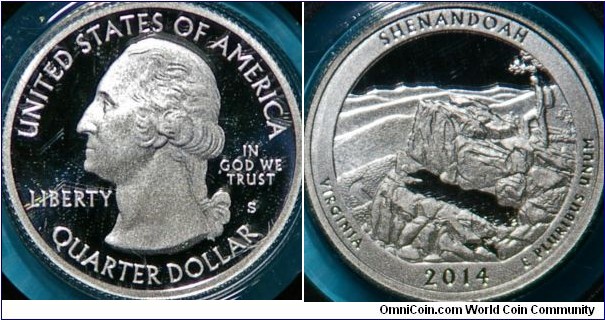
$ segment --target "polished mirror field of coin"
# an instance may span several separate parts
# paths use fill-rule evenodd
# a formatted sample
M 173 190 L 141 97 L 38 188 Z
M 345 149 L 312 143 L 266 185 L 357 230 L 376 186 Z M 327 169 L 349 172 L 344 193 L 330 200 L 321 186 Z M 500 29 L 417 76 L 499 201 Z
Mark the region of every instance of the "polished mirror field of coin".
M 204 299 L 417 302 L 603 301 L 603 4 L 394 2 L 292 3 L 262 2 L 161 2 L 45 3 L 2 5 L 2 299 Z

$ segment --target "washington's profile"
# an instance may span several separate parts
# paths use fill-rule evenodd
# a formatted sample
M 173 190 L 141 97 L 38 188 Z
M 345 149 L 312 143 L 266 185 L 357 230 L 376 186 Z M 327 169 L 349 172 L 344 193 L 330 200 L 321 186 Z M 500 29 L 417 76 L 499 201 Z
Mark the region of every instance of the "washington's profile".
M 208 63 L 197 53 L 179 44 L 164 39 L 146 38 L 130 45 L 110 67 L 99 83 L 94 101 L 88 106 L 77 127 L 77 131 L 88 136 L 84 169 L 115 184 L 117 204 L 120 212 L 114 227 L 105 239 L 106 243 L 119 250 L 148 254 L 175 253 L 206 239 L 212 240 L 222 234 L 224 225 L 230 220 L 230 195 L 220 190 L 209 197 L 206 182 L 207 161 L 218 156 L 223 148 L 225 136 L 218 122 L 221 101 L 215 77 Z

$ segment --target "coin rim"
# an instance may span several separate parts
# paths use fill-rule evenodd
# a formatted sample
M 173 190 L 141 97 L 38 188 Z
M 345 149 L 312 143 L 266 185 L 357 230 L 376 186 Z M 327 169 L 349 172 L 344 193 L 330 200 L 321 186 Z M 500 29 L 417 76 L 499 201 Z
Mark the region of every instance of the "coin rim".
M 3 179 L 8 197 L 10 215 L 26 245 L 35 255 L 39 256 L 52 271 L 76 288 L 94 296 L 106 298 L 141 298 L 145 299 L 164 298 L 219 298 L 240 287 L 253 278 L 274 258 L 274 254 L 281 248 L 291 232 L 296 218 L 300 216 L 300 208 L 296 208 L 301 189 L 302 133 L 298 99 L 295 94 L 296 86 L 290 85 L 286 74 L 288 70 L 279 57 L 269 53 L 270 44 L 264 44 L 238 23 L 246 25 L 241 21 L 235 22 L 236 18 L 214 7 L 202 7 L 198 4 L 176 3 L 86 3 L 67 15 L 58 23 L 47 30 L 33 43 L 15 69 L 22 65 L 27 64 L 13 90 L 5 115 L 3 133 L 2 159 Z M 46 243 L 35 229 L 23 209 L 23 205 L 17 193 L 13 174 L 10 154 L 12 130 L 19 98 L 29 80 L 42 61 L 56 45 L 78 29 L 95 20 L 126 10 L 153 8 L 186 12 L 204 18 L 208 18 L 239 37 L 253 48 L 270 69 L 278 81 L 287 100 L 292 119 L 292 129 L 295 136 L 295 165 L 290 188 L 279 215 L 269 233 L 251 253 L 225 271 L 211 278 L 177 288 L 154 290 L 140 290 L 121 287 L 109 284 L 89 276 L 65 261 Z M 13 74 L 7 82 L 5 87 L 10 87 L 18 75 Z M 36 52 L 32 58 L 31 52 Z
M 570 257 L 574 248 L 580 243 L 597 215 L 595 211 L 602 197 L 603 173 L 603 148 L 598 149 L 599 165 L 594 168 L 601 168 L 595 176 L 594 188 L 590 194 L 592 202 L 586 204 L 582 210 L 591 216 L 582 221 L 581 234 L 566 237 L 564 249 L 559 249 L 560 254 L 556 258 L 552 253 L 540 262 L 540 265 L 529 270 L 523 275 L 491 288 L 465 292 L 445 292 L 431 291 L 404 284 L 397 284 L 399 288 L 407 286 L 412 290 L 401 290 L 390 285 L 389 278 L 373 270 L 367 263 L 360 260 L 344 243 L 338 232 L 331 232 L 334 228 L 330 222 L 319 198 L 311 160 L 314 125 L 320 103 L 326 93 L 325 90 L 332 77 L 338 70 L 349 54 L 361 43 L 367 40 L 378 31 L 393 22 L 421 11 L 455 8 L 473 9 L 495 14 L 523 24 L 539 36 L 545 39 L 548 44 L 557 50 L 578 78 L 588 100 L 592 103 L 591 108 L 598 140 L 602 144 L 603 134 L 603 120 L 599 113 L 602 108 L 599 99 L 586 71 L 579 63 L 578 58 L 548 32 L 527 18 L 506 8 L 481 4 L 455 3 L 413 4 L 403 8 L 390 6 L 381 9 L 387 12 L 383 15 L 374 14 L 378 21 L 370 24 L 348 39 L 348 43 L 333 53 L 331 61 L 319 61 L 324 71 L 320 79 L 315 79 L 315 83 L 320 83 L 313 87 L 313 91 L 308 95 L 312 97 L 306 122 L 304 163 L 305 167 L 305 184 L 309 194 L 313 214 L 311 215 L 331 244 L 344 261 L 362 276 L 380 287 L 398 295 L 423 300 L 463 299 L 486 300 L 509 295 L 545 279 L 548 272 Z M 520 277 L 531 278 L 527 282 L 509 288 L 511 282 L 519 282 Z

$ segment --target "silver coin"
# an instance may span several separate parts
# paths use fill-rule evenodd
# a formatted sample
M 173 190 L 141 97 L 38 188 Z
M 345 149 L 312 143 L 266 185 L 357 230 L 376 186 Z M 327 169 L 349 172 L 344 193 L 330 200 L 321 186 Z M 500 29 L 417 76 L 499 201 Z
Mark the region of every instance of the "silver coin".
M 569 255 L 589 225 L 601 196 L 603 184 L 603 124 L 600 103 L 588 77 L 578 61 L 559 41 L 533 22 L 501 8 L 478 4 L 438 4 L 390 5 L 346 45 L 330 62 L 314 93 L 307 122 L 305 153 L 305 173 L 309 193 L 316 219 L 335 248 L 354 269 L 381 287 L 407 297 L 426 300 L 483 300 L 513 294 L 537 281 Z
M 285 65 L 271 45 L 254 37 L 238 17 L 220 7 L 181 3 L 132 3 L 94 4 L 81 5 L 32 45 L 12 84 L 3 126 L 3 175 L 13 220 L 28 247 L 61 278 L 92 296 L 107 298 L 235 298 L 253 284 L 281 250 L 299 216 L 296 207 L 301 181 L 301 130 L 296 89 L 290 65 Z

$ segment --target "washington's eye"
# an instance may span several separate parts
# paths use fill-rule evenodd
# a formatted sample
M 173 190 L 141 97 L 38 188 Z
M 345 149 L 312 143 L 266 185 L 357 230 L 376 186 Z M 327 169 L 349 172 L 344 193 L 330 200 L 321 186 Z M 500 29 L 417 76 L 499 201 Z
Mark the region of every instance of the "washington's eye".
M 103 110 L 105 113 L 108 112 L 111 108 L 110 109 L 110 105 L 106 100 L 102 100 Z
M 107 112 L 112 110 L 115 109 L 115 104 L 114 104 L 104 97 L 103 97 L 99 100 L 101 100 L 101 105 L 102 103 L 104 113 L 108 113 Z

